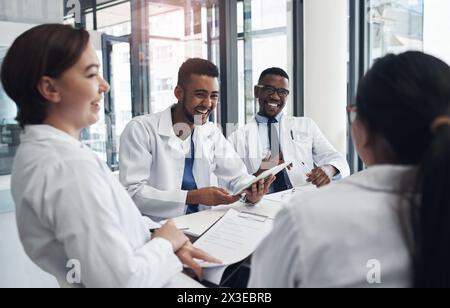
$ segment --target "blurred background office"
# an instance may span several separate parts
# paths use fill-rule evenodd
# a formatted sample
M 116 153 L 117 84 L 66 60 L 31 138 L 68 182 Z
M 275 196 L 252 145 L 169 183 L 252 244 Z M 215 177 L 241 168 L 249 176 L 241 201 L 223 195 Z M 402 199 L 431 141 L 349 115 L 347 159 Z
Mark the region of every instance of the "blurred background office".
M 347 156 L 353 173 L 364 168 L 352 145 L 345 109 L 346 105 L 353 102 L 358 80 L 375 59 L 388 53 L 398 53 L 408 50 L 420 50 L 437 56 L 450 64 L 450 46 L 447 39 L 450 35 L 450 1 L 446 0 L 14 0 L 0 0 L 0 65 L 8 48 L 16 37 L 33 26 L 44 23 L 63 23 L 90 30 L 98 54 L 103 63 L 103 76 L 111 85 L 111 92 L 105 96 L 103 117 L 97 124 L 82 133 L 82 141 L 91 147 L 114 171 L 118 170 L 120 136 L 127 123 L 135 116 L 162 111 L 174 103 L 173 90 L 176 85 L 178 68 L 189 57 L 207 58 L 220 66 L 221 102 L 211 120 L 224 127 L 226 134 L 232 133 L 235 124 L 244 124 L 252 118 L 257 110 L 252 89 L 264 68 L 275 66 L 286 69 L 291 77 L 291 95 L 285 112 L 290 115 L 312 117 L 333 145 Z M 52 277 L 43 273 L 29 261 L 22 250 L 15 225 L 14 208 L 10 194 L 9 179 L 13 157 L 20 142 L 20 130 L 15 120 L 16 106 L 6 95 L 0 86 L 0 287 L 58 287 Z

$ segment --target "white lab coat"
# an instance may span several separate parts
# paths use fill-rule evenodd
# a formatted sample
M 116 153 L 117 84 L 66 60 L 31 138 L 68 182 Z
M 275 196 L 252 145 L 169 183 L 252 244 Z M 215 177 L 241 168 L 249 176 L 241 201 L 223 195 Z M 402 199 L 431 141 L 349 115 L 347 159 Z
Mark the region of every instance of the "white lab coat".
M 55 276 L 62 287 L 163 287 L 181 272 L 183 266 L 173 252 L 172 244 L 164 239 L 150 240 L 149 219 L 143 218 L 125 190 L 103 162 L 87 147 L 77 140 L 57 129 L 46 125 L 26 126 L 13 166 L 12 181 L 12 193 L 16 206 L 17 219 L 20 237 L 27 254 L 42 269 Z M 73 267 L 66 268 L 69 260 L 78 260 L 81 266 L 81 285 L 70 285 L 65 277 Z
M 121 137 L 120 152 L 120 180 L 127 190 L 142 213 L 156 219 L 167 219 L 184 215 L 186 211 L 187 191 L 181 190 L 185 164 L 185 153 L 183 149 L 181 139 L 176 136 L 174 132 L 171 111 L 171 107 L 163 112 L 139 117 L 132 120 L 126 128 Z M 218 185 L 218 178 L 227 190 L 232 191 L 252 180 L 253 176 L 248 174 L 244 164 L 224 136 L 219 128 L 212 123 L 208 123 L 204 125 L 196 127 L 193 136 L 195 151 L 195 159 L 193 169 L 194 178 L 199 189 Z M 200 206 L 201 211 L 210 207 Z
M 249 287 L 384 287 L 410 287 L 412 282 L 412 261 L 408 243 L 406 230 L 410 229 L 409 221 L 405 219 L 404 230 L 401 224 L 401 213 L 408 213 L 408 204 L 402 203 L 402 184 L 407 184 L 407 194 L 414 185 L 409 185 L 407 179 L 413 179 L 414 169 L 400 166 L 375 166 L 353 176 L 313 192 L 295 194 L 276 218 L 273 231 L 257 250 L 253 256 L 251 277 Z M 382 284 L 371 284 L 368 282 L 376 282 L 379 277 Z
M 306 183 L 306 173 L 311 170 L 316 166 L 321 166 L 329 164 L 334 166 L 340 172 L 335 179 L 346 177 L 350 174 L 349 166 L 344 156 L 335 150 L 335 149 L 324 136 L 316 124 L 312 119 L 300 117 L 293 117 L 282 115 L 280 126 L 280 146 L 286 162 L 293 162 L 293 168 L 287 172 L 291 182 L 294 187 L 300 186 Z M 260 168 L 265 155 L 259 134 L 258 124 L 254 118 L 252 121 L 229 136 L 229 140 L 233 145 L 238 154 L 243 160 L 250 174 L 255 174 Z M 302 166 L 302 162 L 306 164 L 306 168 Z

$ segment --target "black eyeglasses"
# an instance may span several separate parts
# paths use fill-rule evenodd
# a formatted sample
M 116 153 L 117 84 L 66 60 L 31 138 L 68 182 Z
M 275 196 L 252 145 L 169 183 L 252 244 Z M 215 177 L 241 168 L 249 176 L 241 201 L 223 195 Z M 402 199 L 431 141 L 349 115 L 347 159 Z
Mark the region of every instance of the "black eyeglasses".
M 356 118 L 357 114 L 357 109 L 356 105 L 351 105 L 346 107 L 347 111 L 348 119 L 349 124 L 352 125 Z
M 280 98 L 286 98 L 288 95 L 289 97 L 290 92 L 289 90 L 282 88 L 276 88 L 272 86 L 265 85 L 258 85 L 255 87 L 257 87 L 263 90 L 266 94 L 270 96 L 274 94 L 276 92 Z

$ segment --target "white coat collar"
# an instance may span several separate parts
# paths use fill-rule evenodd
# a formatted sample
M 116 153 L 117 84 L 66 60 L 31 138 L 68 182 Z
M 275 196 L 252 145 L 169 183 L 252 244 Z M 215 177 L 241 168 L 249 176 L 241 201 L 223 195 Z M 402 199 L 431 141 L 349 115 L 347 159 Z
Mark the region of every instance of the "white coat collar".
M 172 115 L 171 111 L 173 107 L 172 105 L 171 107 L 162 112 L 161 115 L 159 123 L 158 132 L 161 136 L 172 137 L 176 137 L 173 127 Z
M 417 168 L 413 166 L 387 165 L 379 165 L 371 167 L 342 181 L 354 185 L 377 191 L 385 191 L 395 193 L 411 193 L 415 191 L 415 181 L 417 173 Z
M 75 139 L 70 135 L 63 131 L 49 125 L 27 125 L 24 130 L 21 136 L 21 142 L 24 143 L 29 142 L 44 141 L 50 139 L 54 139 L 65 142 L 71 143 L 77 146 L 83 146 L 80 140 Z
M 257 123 L 262 124 L 267 124 L 269 120 L 269 118 L 265 116 L 258 114 L 256 114 L 254 118 Z M 280 123 L 282 119 L 284 114 L 282 112 L 275 116 L 276 121 L 279 123 Z

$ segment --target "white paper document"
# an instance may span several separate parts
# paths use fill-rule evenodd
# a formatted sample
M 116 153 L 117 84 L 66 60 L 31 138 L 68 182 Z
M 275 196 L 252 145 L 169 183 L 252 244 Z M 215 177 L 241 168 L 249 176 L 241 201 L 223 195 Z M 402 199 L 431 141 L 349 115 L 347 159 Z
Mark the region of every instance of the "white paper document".
M 233 210 L 229 210 L 225 216 L 224 216 L 194 244 L 194 246 L 205 251 L 211 255 L 221 260 L 223 264 L 214 264 L 203 262 L 199 262 L 203 268 L 220 267 L 226 266 L 237 263 L 244 260 L 252 254 L 263 240 L 269 233 L 273 227 L 273 220 L 263 216 L 249 213 L 240 212 Z

